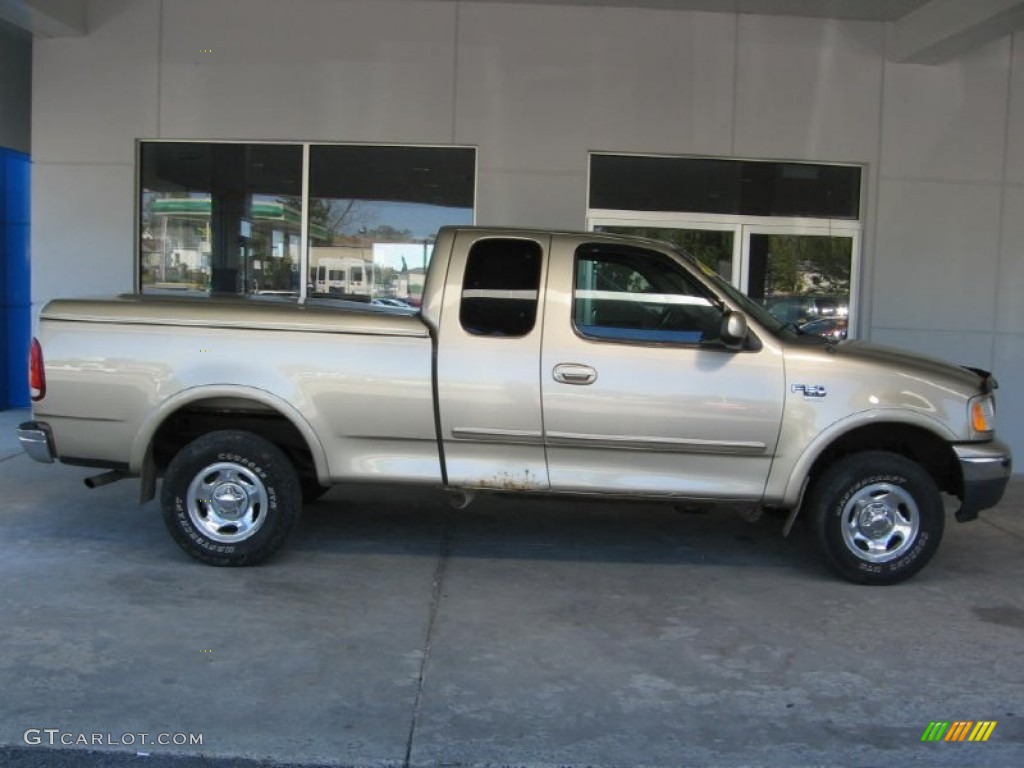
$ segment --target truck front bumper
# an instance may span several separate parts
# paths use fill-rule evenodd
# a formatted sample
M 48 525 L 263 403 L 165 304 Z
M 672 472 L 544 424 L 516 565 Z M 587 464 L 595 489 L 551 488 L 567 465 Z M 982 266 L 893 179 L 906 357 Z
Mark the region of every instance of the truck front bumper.
M 53 463 L 55 459 L 52 434 L 48 424 L 41 422 L 30 421 L 20 424 L 16 431 L 23 450 L 34 460 L 45 463 Z
M 980 511 L 996 505 L 1003 495 L 1012 471 L 1012 461 L 1009 447 L 998 440 L 986 443 L 961 444 L 953 446 L 958 459 L 963 480 L 963 491 L 960 508 L 956 513 L 956 518 L 960 523 L 976 519 Z

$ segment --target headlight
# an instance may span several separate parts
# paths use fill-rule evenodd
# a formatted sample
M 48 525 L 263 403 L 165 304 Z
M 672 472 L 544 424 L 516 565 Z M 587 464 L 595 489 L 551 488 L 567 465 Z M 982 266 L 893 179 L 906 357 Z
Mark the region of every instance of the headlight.
M 971 399 L 969 406 L 969 418 L 972 430 L 976 437 L 988 437 L 995 429 L 995 406 L 993 397 L 989 395 L 981 395 Z

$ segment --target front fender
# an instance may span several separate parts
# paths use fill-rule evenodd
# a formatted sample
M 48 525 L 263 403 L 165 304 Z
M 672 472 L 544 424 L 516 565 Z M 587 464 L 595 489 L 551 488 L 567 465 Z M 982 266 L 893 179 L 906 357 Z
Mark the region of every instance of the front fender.
M 928 431 L 949 444 L 957 440 L 957 436 L 944 422 L 925 413 L 899 408 L 879 408 L 852 414 L 837 421 L 818 433 L 792 461 L 786 461 L 784 454 L 777 457 L 770 472 L 765 497 L 766 503 L 794 510 L 799 506 L 812 468 L 825 451 L 838 440 L 862 427 L 889 424 L 914 427 Z

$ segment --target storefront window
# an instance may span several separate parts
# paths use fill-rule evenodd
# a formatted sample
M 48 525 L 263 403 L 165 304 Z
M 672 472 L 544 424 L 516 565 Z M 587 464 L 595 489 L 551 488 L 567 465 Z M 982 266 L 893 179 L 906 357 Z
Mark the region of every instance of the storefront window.
M 308 213 L 303 210 L 303 144 L 143 142 L 140 147 L 140 288 L 143 293 L 199 295 L 329 296 L 359 301 L 381 300 L 418 305 L 437 229 L 446 224 L 473 224 L 475 185 L 475 149 L 333 145 L 309 145 Z M 308 246 L 303 252 L 303 220 L 307 222 Z
M 383 300 L 419 305 L 436 231 L 444 224 L 473 224 L 475 153 L 473 149 L 323 145 L 313 145 L 310 150 L 310 206 L 309 295 L 341 297 L 356 300 Z

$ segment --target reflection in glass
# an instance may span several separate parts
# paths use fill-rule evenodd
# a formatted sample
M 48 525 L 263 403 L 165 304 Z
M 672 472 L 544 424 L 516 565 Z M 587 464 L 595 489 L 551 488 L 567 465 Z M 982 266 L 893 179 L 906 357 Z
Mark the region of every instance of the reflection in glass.
M 732 268 L 734 232 L 730 230 L 687 229 L 662 227 L 618 226 L 597 226 L 596 231 L 636 236 L 659 240 L 673 244 L 694 257 L 700 262 L 714 271 L 727 281 L 732 280 Z
M 310 296 L 322 295 L 385 304 L 420 305 L 425 277 L 437 230 L 445 224 L 473 224 L 475 150 L 460 148 L 445 148 L 315 145 L 310 148 L 310 241 L 307 291 Z
M 806 235 L 751 234 L 750 242 L 749 296 L 762 304 L 781 321 L 817 334 L 845 338 L 850 294 L 852 255 L 852 238 Z M 832 323 L 812 323 L 827 318 L 837 319 Z
M 221 144 L 147 142 L 141 145 L 140 275 L 142 293 L 208 294 L 280 294 L 297 296 L 299 291 L 299 262 L 302 150 L 299 145 Z

